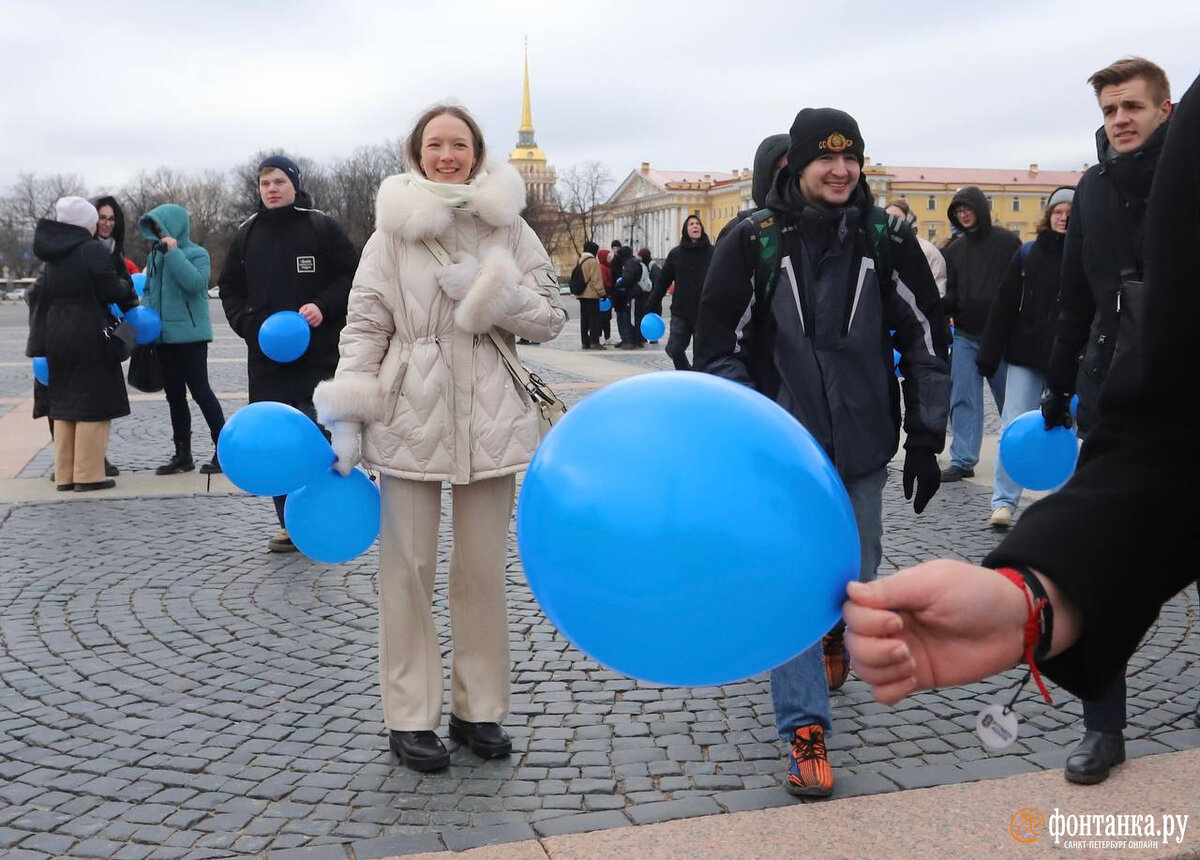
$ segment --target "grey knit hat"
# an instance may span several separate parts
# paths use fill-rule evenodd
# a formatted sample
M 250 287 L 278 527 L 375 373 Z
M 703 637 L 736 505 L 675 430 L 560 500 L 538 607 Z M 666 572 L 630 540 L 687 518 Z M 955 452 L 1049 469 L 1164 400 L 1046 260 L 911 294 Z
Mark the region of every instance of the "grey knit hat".
M 1046 206 L 1047 210 L 1052 209 L 1056 206 L 1063 203 L 1072 204 L 1075 188 L 1070 186 L 1063 186 L 1054 190 L 1048 199 Z

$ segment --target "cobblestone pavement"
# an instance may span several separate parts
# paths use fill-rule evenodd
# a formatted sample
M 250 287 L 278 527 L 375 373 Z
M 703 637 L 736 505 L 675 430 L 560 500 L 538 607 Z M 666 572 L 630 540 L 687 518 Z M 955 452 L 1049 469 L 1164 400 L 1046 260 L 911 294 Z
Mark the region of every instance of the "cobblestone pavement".
M 454 745 L 449 770 L 424 776 L 398 768 L 388 753 L 376 691 L 376 550 L 346 565 L 328 566 L 263 550 L 275 522 L 269 501 L 237 495 L 0 504 L 0 852 L 9 857 L 174 857 L 370 858 L 785 805 L 795 801 L 779 787 L 783 751 L 776 738 L 766 677 L 712 688 L 665 688 L 638 682 L 606 670 L 572 648 L 547 622 L 532 598 L 511 541 L 507 579 L 513 659 L 512 758 L 482 762 Z M 834 732 L 829 742 L 839 796 L 889 792 L 1060 767 L 1080 731 L 1079 704 L 1052 687 L 1057 707 L 1045 706 L 1027 690 L 1018 709 L 1024 718 L 1021 740 L 1003 755 L 988 755 L 971 732 L 979 699 L 992 700 L 1020 677 L 1015 671 L 999 681 L 921 694 L 894 708 L 878 705 L 854 677 L 834 697 Z M 1192 719 L 1200 673 L 1195 594 L 1173 599 L 1130 666 L 1129 753 L 1134 756 L 1200 746 Z M 998 539 L 983 523 L 990 492 L 966 481 L 944 487 L 921 518 L 902 500 L 896 469 L 885 493 L 884 571 L 943 554 L 978 560 Z M 166 407 L 146 402 L 114 437 L 114 460 L 142 464 L 141 449 L 156 446 Z M 434 607 L 445 654 L 449 649 L 446 583 L 449 543 L 448 494 Z M 670 362 L 647 350 L 614 360 Z M 0 396 L 13 396 L 15 374 L 4 368 Z M 572 400 L 588 391 L 565 389 Z

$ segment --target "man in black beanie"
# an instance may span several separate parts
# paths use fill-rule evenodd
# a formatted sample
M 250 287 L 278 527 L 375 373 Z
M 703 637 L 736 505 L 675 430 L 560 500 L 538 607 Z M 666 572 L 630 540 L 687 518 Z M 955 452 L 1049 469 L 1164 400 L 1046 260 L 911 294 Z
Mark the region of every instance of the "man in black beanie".
M 263 160 L 258 169 L 259 210 L 239 227 L 228 252 L 219 283 L 220 298 L 231 328 L 248 343 L 249 402 L 274 401 L 292 405 L 317 422 L 311 396 L 318 382 L 333 376 L 337 364 L 339 334 L 345 322 L 350 285 L 358 262 L 358 253 L 336 221 L 312 207 L 312 200 L 302 188 L 300 167 L 291 159 L 279 153 Z M 302 356 L 289 363 L 276 362 L 262 353 L 258 341 L 259 328 L 272 313 L 287 310 L 298 311 L 311 326 L 310 346 Z M 286 495 L 274 498 L 281 531 L 267 542 L 271 552 L 292 552 L 296 550 L 284 526 L 283 509 Z
M 877 209 L 862 171 L 864 144 L 856 121 L 842 110 L 802 109 L 790 129 L 785 168 L 779 171 L 765 198 L 766 209 L 738 223 L 715 248 L 701 297 L 695 348 L 696 368 L 751 386 L 780 404 L 813 434 L 835 465 L 847 489 L 860 534 L 861 580 L 873 580 L 882 556 L 882 498 L 888 463 L 897 451 L 903 393 L 905 444 L 903 487 L 919 515 L 941 482 L 936 456 L 944 446 L 949 390 L 946 336 L 937 289 L 924 254 L 909 226 Z M 838 627 L 816 645 L 771 672 L 778 734 L 790 747 L 785 788 L 795 796 L 830 796 L 834 781 L 824 740 L 831 726 L 829 690 L 843 684 L 850 668 Z M 893 369 L 893 345 L 901 352 L 902 392 Z

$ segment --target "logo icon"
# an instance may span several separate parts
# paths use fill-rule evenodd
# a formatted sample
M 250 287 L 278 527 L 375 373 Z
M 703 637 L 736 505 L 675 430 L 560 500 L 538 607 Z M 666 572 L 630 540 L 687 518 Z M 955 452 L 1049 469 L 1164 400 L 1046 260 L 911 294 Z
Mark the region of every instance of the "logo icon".
M 1046 832 L 1046 822 L 1044 817 L 1038 810 L 1031 808 L 1025 808 L 1017 811 L 1012 818 L 1010 824 L 1010 835 L 1018 842 L 1026 844 L 1036 842 L 1039 836 Z
M 822 150 L 827 150 L 834 153 L 840 153 L 852 146 L 854 142 L 839 132 L 833 132 L 823 141 L 819 143 L 818 148 Z
M 311 256 L 298 256 L 296 259 L 297 273 L 314 273 L 316 269 L 315 257 Z

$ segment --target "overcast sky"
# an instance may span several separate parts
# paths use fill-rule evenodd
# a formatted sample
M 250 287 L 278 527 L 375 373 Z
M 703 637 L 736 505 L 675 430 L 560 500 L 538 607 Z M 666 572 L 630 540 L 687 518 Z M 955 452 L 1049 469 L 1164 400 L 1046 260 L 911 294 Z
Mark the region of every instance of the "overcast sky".
M 724 171 L 750 166 L 755 147 L 764 135 L 787 130 L 799 107 L 839 106 L 857 117 L 869 155 L 877 164 L 1075 169 L 1096 159 L 1092 138 L 1100 117 L 1086 77 L 1123 54 L 1143 54 L 1166 68 L 1177 98 L 1200 71 L 1200 1 L 943 2 L 693 2 L 525 0 L 504 3 L 449 0 L 421 4 L 318 0 L 169 3 L 0 0 L 0 194 L 22 173 L 78 173 L 93 189 L 119 187 L 140 169 L 225 170 L 263 148 L 281 147 L 323 162 L 347 155 L 357 146 L 401 137 L 424 106 L 450 95 L 477 113 L 492 151 L 506 153 L 515 143 L 520 114 L 523 39 L 528 36 L 536 139 L 558 169 L 592 158 L 608 163 L 616 180 L 645 160 L 663 169 Z

